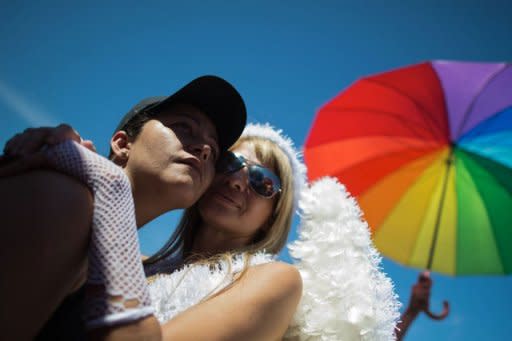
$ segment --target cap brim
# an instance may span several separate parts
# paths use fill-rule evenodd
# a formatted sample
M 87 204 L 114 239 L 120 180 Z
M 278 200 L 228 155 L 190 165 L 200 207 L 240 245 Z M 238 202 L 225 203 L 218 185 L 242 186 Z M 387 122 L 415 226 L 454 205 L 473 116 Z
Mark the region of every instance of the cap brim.
M 220 77 L 208 75 L 197 78 L 189 83 L 172 95 L 148 107 L 147 110 L 160 109 L 170 104 L 181 103 L 193 105 L 207 115 L 216 127 L 219 140 L 219 147 L 223 150 L 227 150 L 240 136 L 246 124 L 246 109 L 244 101 L 238 91 L 228 82 Z

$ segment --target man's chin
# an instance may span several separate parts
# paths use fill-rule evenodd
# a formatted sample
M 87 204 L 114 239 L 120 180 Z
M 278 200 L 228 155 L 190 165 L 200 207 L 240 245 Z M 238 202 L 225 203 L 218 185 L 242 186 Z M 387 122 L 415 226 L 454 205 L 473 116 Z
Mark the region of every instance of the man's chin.
M 187 208 L 191 206 L 197 202 L 201 196 L 205 191 L 198 188 L 200 186 L 194 186 L 193 182 L 189 183 L 183 183 L 177 186 L 176 187 L 175 196 L 179 196 L 179 200 L 181 208 Z

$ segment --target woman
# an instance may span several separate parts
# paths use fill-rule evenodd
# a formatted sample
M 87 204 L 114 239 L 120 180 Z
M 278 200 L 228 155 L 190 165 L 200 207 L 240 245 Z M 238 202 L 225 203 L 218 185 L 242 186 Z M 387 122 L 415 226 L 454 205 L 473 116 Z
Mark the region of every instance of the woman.
M 292 215 L 305 180 L 305 167 L 298 158 L 292 143 L 272 127 L 264 125 L 249 125 L 229 153 L 219 162 L 217 174 L 211 186 L 197 204 L 187 210 L 175 233 L 168 243 L 155 255 L 146 261 L 146 274 L 158 276 L 151 279 L 150 291 L 157 316 L 162 324 L 164 339 L 172 340 L 193 339 L 229 340 L 234 339 L 275 340 L 282 338 L 289 325 L 302 293 L 300 276 L 294 266 L 272 260 L 285 244 L 291 225 Z M 202 327 L 196 328 L 199 320 Z

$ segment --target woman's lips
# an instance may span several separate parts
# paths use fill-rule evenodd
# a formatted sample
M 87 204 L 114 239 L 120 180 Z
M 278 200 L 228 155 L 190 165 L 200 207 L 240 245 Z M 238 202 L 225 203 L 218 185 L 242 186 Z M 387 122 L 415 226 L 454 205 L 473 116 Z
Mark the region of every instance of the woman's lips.
M 228 203 L 228 204 L 237 208 L 241 208 L 241 204 L 227 194 L 220 192 L 216 192 L 215 191 L 214 196 L 218 198 L 222 201 Z

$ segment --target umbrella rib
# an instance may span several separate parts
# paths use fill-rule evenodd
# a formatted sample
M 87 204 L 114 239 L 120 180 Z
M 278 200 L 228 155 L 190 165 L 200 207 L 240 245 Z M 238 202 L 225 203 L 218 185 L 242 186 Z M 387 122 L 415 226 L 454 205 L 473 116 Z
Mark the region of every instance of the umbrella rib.
M 506 63 L 502 68 L 495 71 L 488 79 L 479 89 L 472 98 L 470 104 L 465 111 L 463 119 L 454 137 L 454 140 L 457 140 L 471 114 L 473 110 L 477 100 L 483 92 L 488 86 L 491 83 L 504 71 L 512 65 Z
M 421 133 L 417 130 L 413 130 L 412 126 L 418 127 L 427 132 L 433 137 L 433 140 L 437 140 L 435 134 L 433 134 L 431 129 L 414 121 L 405 119 L 403 116 L 395 112 L 390 112 L 361 107 L 353 107 L 353 108 L 334 105 L 331 108 L 336 109 L 336 113 L 345 113 L 349 114 L 349 111 L 356 112 L 368 112 L 378 114 L 384 114 L 389 116 L 396 117 L 397 121 L 398 121 L 405 126 L 417 136 L 420 138 L 425 139 Z
M 400 199 L 386 215 L 381 224 L 382 225 L 384 225 L 387 221 L 391 215 L 391 214 L 397 210 L 400 205 L 400 203 L 404 200 L 404 196 L 402 195 Z M 416 178 L 415 180 L 410 183 L 409 188 L 414 187 L 420 180 L 424 174 L 426 170 L 425 168 Z M 408 260 L 409 258 L 410 260 L 411 254 L 417 246 L 417 241 L 413 248 L 412 247 L 408 256 Z M 406 166 L 408 164 L 405 164 L 396 169 L 401 169 L 401 168 Z M 430 198 L 434 195 L 434 191 L 433 190 L 430 194 Z M 382 179 L 375 183 L 376 184 L 377 184 L 382 181 Z M 361 195 L 365 194 L 364 193 L 364 192 L 360 194 Z M 426 213 L 426 211 L 424 211 L 424 216 Z
M 499 248 L 498 247 L 496 236 L 494 232 L 494 229 L 490 228 L 490 229 L 492 233 L 494 245 L 497 251 L 498 251 L 501 270 L 504 274 L 504 268 L 502 260 L 502 254 Z M 478 193 L 479 197 L 483 199 L 482 193 L 477 185 L 476 186 L 477 182 L 473 180 L 475 178 L 474 177 L 470 170 L 470 167 L 466 167 L 468 173 L 472 179 L 473 183 L 474 183 L 474 187 Z M 485 208 L 485 213 L 489 221 L 491 220 L 489 213 L 489 209 L 484 200 L 482 200 L 483 204 Z M 488 172 L 488 174 L 490 174 L 493 179 L 501 185 L 501 182 L 498 181 L 492 174 L 493 173 Z M 485 169 L 485 167 L 478 165 Z M 509 194 L 511 193 L 507 191 Z
M 408 256 L 408 260 L 409 258 L 410 260 L 411 256 L 419 246 L 420 241 L 417 237 L 416 239 L 413 248 L 411 248 L 411 250 Z M 429 202 L 433 200 L 433 197 L 435 193 L 435 189 L 433 189 L 430 193 L 429 195 L 430 199 L 428 200 Z M 417 183 L 424 173 L 424 171 L 422 174 L 418 176 L 418 180 L 414 181 L 411 186 L 412 186 Z M 428 211 L 426 210 L 424 210 L 422 220 L 421 218 L 422 222 L 425 218 L 425 214 L 426 215 Z M 426 264 L 425 264 L 425 268 L 431 268 Z M 427 259 L 427 263 L 429 262 Z
M 377 81 L 375 79 L 371 79 L 366 78 L 365 80 L 379 85 L 383 87 L 391 89 L 395 91 L 399 94 L 411 101 L 424 115 L 421 116 L 425 121 L 429 127 L 431 127 L 432 134 L 437 137 L 436 131 L 442 131 L 442 127 L 434 120 L 430 119 L 432 115 L 418 102 L 412 97 L 406 93 L 399 89 L 388 84 Z
M 433 260 L 433 258 L 436 246 L 438 236 L 440 220 L 443 212 L 445 195 L 446 195 L 446 191 L 448 179 L 449 174 L 452 167 L 453 161 L 453 148 L 450 148 L 450 153 L 446 161 L 446 168 L 445 175 L 443 181 L 443 186 L 441 199 L 438 207 L 435 226 L 431 244 L 430 246 L 428 262 L 427 263 L 427 269 L 431 271 Z
M 415 161 L 422 157 L 425 157 L 426 154 L 423 154 L 410 160 L 402 165 L 398 167 L 393 170 L 393 174 L 408 166 L 410 163 Z M 372 160 L 376 159 L 382 156 L 382 154 L 377 157 L 369 159 L 357 163 L 353 166 L 357 166 L 369 161 Z M 372 185 L 372 187 L 378 184 L 386 178 L 389 174 L 388 174 L 377 181 Z M 399 152 L 386 154 L 383 156 L 388 156 L 394 154 L 402 153 L 404 151 L 397 151 Z M 332 172 L 337 174 L 344 170 L 345 169 L 341 169 L 334 172 Z M 430 154 L 435 152 L 439 149 L 432 149 Z M 411 187 L 412 186 L 418 181 L 416 180 L 411 183 Z M 358 195 L 363 195 L 367 192 L 365 191 L 361 193 Z M 423 174 L 424 170 L 419 174 Z M 418 178 L 422 177 L 418 174 Z
M 324 146 L 342 141 L 347 141 L 361 139 L 361 137 L 357 136 L 352 136 L 354 137 L 347 138 L 340 140 L 329 141 L 316 146 L 310 147 L 310 149 L 313 149 L 319 146 Z M 364 135 L 364 138 L 373 137 L 380 137 L 392 139 L 398 139 L 397 135 L 388 135 L 380 134 L 378 135 Z M 408 148 L 416 150 L 420 150 L 429 149 L 427 148 L 414 148 L 409 146 Z M 431 143 L 436 145 L 443 146 L 445 145 L 435 141 Z M 415 138 L 411 138 L 412 140 L 423 141 L 425 140 L 415 139 L 417 138 Z M 402 144 L 402 142 L 397 142 L 397 144 Z
M 395 150 L 385 153 L 379 154 L 369 158 L 365 159 L 353 164 L 348 168 L 352 168 L 357 167 L 367 162 L 381 158 L 384 158 L 398 154 L 402 154 L 406 151 L 431 152 L 434 152 L 440 148 L 444 147 L 442 144 L 437 147 L 421 148 L 407 147 L 407 146 L 399 150 Z M 425 153 L 424 153 L 412 159 L 408 162 L 395 169 L 394 172 L 399 170 L 406 165 L 411 162 L 421 157 L 425 156 Z M 347 169 L 347 168 L 342 168 L 329 172 L 333 174 L 341 172 Z M 393 135 L 388 137 L 394 137 Z M 387 136 L 382 135 L 386 138 Z M 326 144 L 322 145 L 325 146 Z M 345 139 L 348 140 L 350 139 Z
M 508 169 L 505 169 L 511 173 L 511 179 L 512 177 L 512 170 L 509 170 L 509 169 L 498 162 L 485 156 L 479 154 L 475 152 L 462 148 L 458 147 L 458 149 L 469 155 L 472 155 L 477 157 L 475 158 L 471 158 L 483 168 L 486 170 L 488 169 L 488 168 L 481 164 L 478 160 L 478 158 L 485 159 L 485 160 L 503 167 Z M 512 196 L 512 192 L 508 190 L 506 185 L 491 172 L 487 171 L 487 173 L 502 187 L 503 187 L 506 192 L 511 196 Z
M 511 108 L 512 111 L 512 106 L 506 108 L 502 111 L 497 114 L 487 118 L 471 130 L 466 133 L 468 134 L 474 131 L 474 136 L 473 136 L 468 140 L 473 140 L 487 133 L 484 129 L 484 125 L 493 121 L 494 120 L 496 120 L 507 113 L 508 113 L 506 109 Z M 460 138 L 458 142 L 460 143 L 464 138 L 466 134 Z M 504 129 L 504 131 L 509 130 L 511 129 Z

